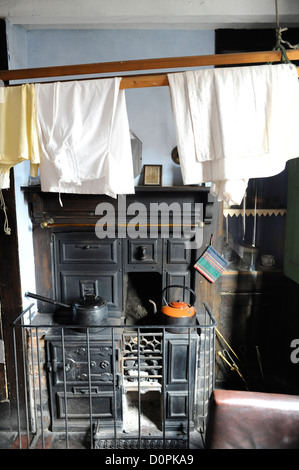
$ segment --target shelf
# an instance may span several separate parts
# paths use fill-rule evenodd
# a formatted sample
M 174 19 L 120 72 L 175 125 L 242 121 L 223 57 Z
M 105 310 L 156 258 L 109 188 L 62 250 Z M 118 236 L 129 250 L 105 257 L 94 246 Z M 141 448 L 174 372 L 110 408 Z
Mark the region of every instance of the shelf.
M 256 209 L 256 211 L 253 207 L 252 209 L 247 209 L 245 210 L 245 215 L 248 216 L 252 215 L 253 217 L 256 213 L 257 216 L 282 216 L 286 214 L 287 210 L 285 209 Z M 223 209 L 223 216 L 226 217 L 231 216 L 229 217 L 237 216 L 235 217 L 243 216 L 244 214 L 244 210 L 241 208 L 233 209 L 235 208 L 232 208 L 228 209 Z
M 152 192 L 150 191 L 158 192 L 203 192 L 210 193 L 210 186 L 196 185 L 170 186 L 146 185 L 147 186 L 142 185 L 138 186 L 135 186 L 135 192 Z M 24 186 L 23 185 L 20 189 L 25 192 L 33 192 L 42 193 L 40 184 Z M 79 197 L 82 194 L 78 193 Z M 76 194 L 75 192 L 71 194 Z

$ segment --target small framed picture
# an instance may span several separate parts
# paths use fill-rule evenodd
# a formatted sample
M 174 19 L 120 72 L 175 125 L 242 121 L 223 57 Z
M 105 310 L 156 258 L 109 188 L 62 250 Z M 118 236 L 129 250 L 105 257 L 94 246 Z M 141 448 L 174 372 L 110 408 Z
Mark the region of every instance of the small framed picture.
M 162 184 L 162 165 L 144 165 L 144 185 L 161 186 Z

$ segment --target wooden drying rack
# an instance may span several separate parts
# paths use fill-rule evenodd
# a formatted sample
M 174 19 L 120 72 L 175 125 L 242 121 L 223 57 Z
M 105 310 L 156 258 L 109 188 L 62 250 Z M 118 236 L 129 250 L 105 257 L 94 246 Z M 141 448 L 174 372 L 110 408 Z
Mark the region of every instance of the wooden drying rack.
M 144 71 L 163 69 L 167 70 L 174 69 L 182 69 L 207 66 L 238 65 L 265 63 L 280 62 L 283 54 L 279 51 L 274 51 L 239 53 L 180 57 L 121 61 L 90 64 L 58 66 L 12 70 L 4 70 L 0 71 L 0 80 L 6 83 L 16 80 L 25 81 L 32 79 L 54 78 L 58 81 L 60 77 L 70 77 L 87 75 L 112 74 L 122 76 L 120 87 L 122 89 L 164 86 L 168 86 L 167 72 L 159 73 L 140 73 Z M 294 61 L 299 60 L 299 49 L 286 50 L 289 61 Z M 131 72 L 138 71 L 139 75 L 120 75 L 124 72 Z M 92 78 L 106 78 L 102 76 Z M 298 75 L 299 77 L 299 69 L 297 66 Z

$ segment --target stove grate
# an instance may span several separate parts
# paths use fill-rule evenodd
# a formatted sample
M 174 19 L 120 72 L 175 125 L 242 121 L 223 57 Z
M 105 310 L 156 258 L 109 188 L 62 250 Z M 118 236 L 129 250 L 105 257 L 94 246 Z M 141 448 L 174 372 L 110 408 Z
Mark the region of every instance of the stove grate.
M 128 438 L 116 439 L 110 438 L 112 439 L 99 439 L 95 441 L 94 446 L 95 449 L 188 449 L 188 441 L 185 439 L 171 439 L 149 438 L 136 439 Z

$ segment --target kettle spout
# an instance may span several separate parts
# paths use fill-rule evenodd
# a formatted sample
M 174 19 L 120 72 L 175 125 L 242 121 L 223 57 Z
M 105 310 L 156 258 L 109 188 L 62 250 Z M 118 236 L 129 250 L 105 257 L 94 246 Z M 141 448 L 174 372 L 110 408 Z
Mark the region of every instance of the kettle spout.
M 149 299 L 149 301 L 153 306 L 153 313 L 156 314 L 157 312 L 157 308 L 156 303 L 152 300 Z

